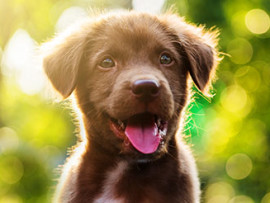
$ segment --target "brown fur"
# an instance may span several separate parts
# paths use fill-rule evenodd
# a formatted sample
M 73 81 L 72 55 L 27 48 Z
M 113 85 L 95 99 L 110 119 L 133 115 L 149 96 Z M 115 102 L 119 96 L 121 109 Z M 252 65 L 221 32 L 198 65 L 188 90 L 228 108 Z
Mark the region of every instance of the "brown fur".
M 187 102 L 189 74 L 200 91 L 206 92 L 217 64 L 216 37 L 215 33 L 204 31 L 203 27 L 198 27 L 188 24 L 181 18 L 173 14 L 166 14 L 157 16 L 144 13 L 126 12 L 127 13 L 103 15 L 90 19 L 75 29 L 70 30 L 44 45 L 45 49 L 44 69 L 55 89 L 66 99 L 74 90 L 78 106 L 82 113 L 83 124 L 86 132 L 86 138 L 70 158 L 65 166 L 57 191 L 55 202 L 99 202 L 105 201 L 110 202 L 170 202 L 195 203 L 199 202 L 200 191 L 195 162 L 188 148 L 177 134 L 178 125 L 181 113 Z M 132 116 L 146 111 L 158 115 L 168 121 L 168 131 L 163 143 L 153 154 L 143 154 L 131 147 L 126 147 L 125 140 L 115 136 L 109 126 L 110 118 L 124 120 Z M 158 97 L 147 104 L 135 98 L 130 89 L 131 85 L 138 79 L 152 79 L 160 82 L 160 91 Z M 99 62 L 107 55 L 111 56 L 116 63 L 115 67 L 106 69 L 98 67 Z M 174 63 L 168 66 L 159 63 L 160 54 L 165 51 L 172 56 Z

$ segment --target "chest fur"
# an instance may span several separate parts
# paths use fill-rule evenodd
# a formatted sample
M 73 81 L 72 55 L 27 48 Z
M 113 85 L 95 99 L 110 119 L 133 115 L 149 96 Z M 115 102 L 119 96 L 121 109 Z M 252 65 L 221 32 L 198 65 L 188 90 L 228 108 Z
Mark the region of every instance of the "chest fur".
M 165 167 L 156 163 L 148 164 L 129 163 L 121 161 L 111 170 L 107 172 L 106 177 L 102 185 L 102 189 L 99 195 L 95 198 L 94 203 L 111 202 L 124 202 L 128 202 L 132 203 L 139 202 L 145 203 L 150 202 L 187 202 L 191 202 L 189 192 L 186 188 L 190 188 L 190 178 L 184 174 L 180 174 L 177 164 L 172 165 L 165 163 Z

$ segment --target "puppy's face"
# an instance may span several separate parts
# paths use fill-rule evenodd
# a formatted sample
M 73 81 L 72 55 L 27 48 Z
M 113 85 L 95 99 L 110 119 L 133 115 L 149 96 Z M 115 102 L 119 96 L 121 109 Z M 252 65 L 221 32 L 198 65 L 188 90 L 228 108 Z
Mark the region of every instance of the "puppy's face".
M 206 36 L 201 29 L 186 24 L 178 16 L 168 15 L 157 17 L 146 14 L 127 13 L 119 15 L 110 15 L 84 24 L 77 30 L 63 38 L 65 42 L 58 39 L 52 43 L 52 47 L 44 61 L 44 68 L 53 85 L 65 98 L 75 89 L 78 104 L 82 111 L 89 138 L 93 142 L 112 153 L 118 153 L 124 157 L 135 159 L 148 159 L 157 158 L 167 152 L 169 144 L 175 132 L 179 115 L 186 102 L 188 76 L 190 75 L 199 89 L 203 91 L 206 87 L 215 64 L 215 49 L 213 44 L 209 43 L 212 39 Z

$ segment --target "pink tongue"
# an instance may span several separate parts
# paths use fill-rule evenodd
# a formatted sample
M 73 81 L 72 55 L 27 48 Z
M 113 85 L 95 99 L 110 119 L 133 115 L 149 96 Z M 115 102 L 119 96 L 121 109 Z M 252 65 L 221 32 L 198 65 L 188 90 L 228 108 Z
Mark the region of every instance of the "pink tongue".
M 155 152 L 156 151 L 158 147 L 160 142 L 160 138 L 158 134 L 158 128 L 155 122 L 154 117 L 153 115 L 149 114 L 142 114 L 134 116 L 128 120 L 127 125 L 125 131 L 125 133 L 131 143 L 136 149 L 142 153 L 146 154 L 150 154 Z

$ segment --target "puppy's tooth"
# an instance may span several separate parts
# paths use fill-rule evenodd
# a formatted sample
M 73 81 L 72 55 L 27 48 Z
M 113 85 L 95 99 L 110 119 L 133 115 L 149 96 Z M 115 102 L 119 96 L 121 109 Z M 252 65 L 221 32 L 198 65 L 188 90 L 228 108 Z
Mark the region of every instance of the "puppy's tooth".
M 124 124 L 121 120 L 117 120 L 117 123 L 119 127 L 119 129 L 124 130 L 125 129 L 125 125 Z
M 119 126 L 120 125 L 121 126 L 122 125 L 122 121 L 121 120 L 117 120 Z
M 160 134 L 161 138 L 164 138 L 166 135 L 166 130 L 161 130 L 160 128 L 159 132 L 159 136 Z
M 162 132 L 165 137 L 167 133 L 167 130 L 165 129 L 163 129 Z
M 123 131 L 125 128 L 125 126 L 123 122 L 122 122 L 120 126 Z
M 161 119 L 159 117 L 157 120 L 157 126 L 160 127 L 161 123 Z

